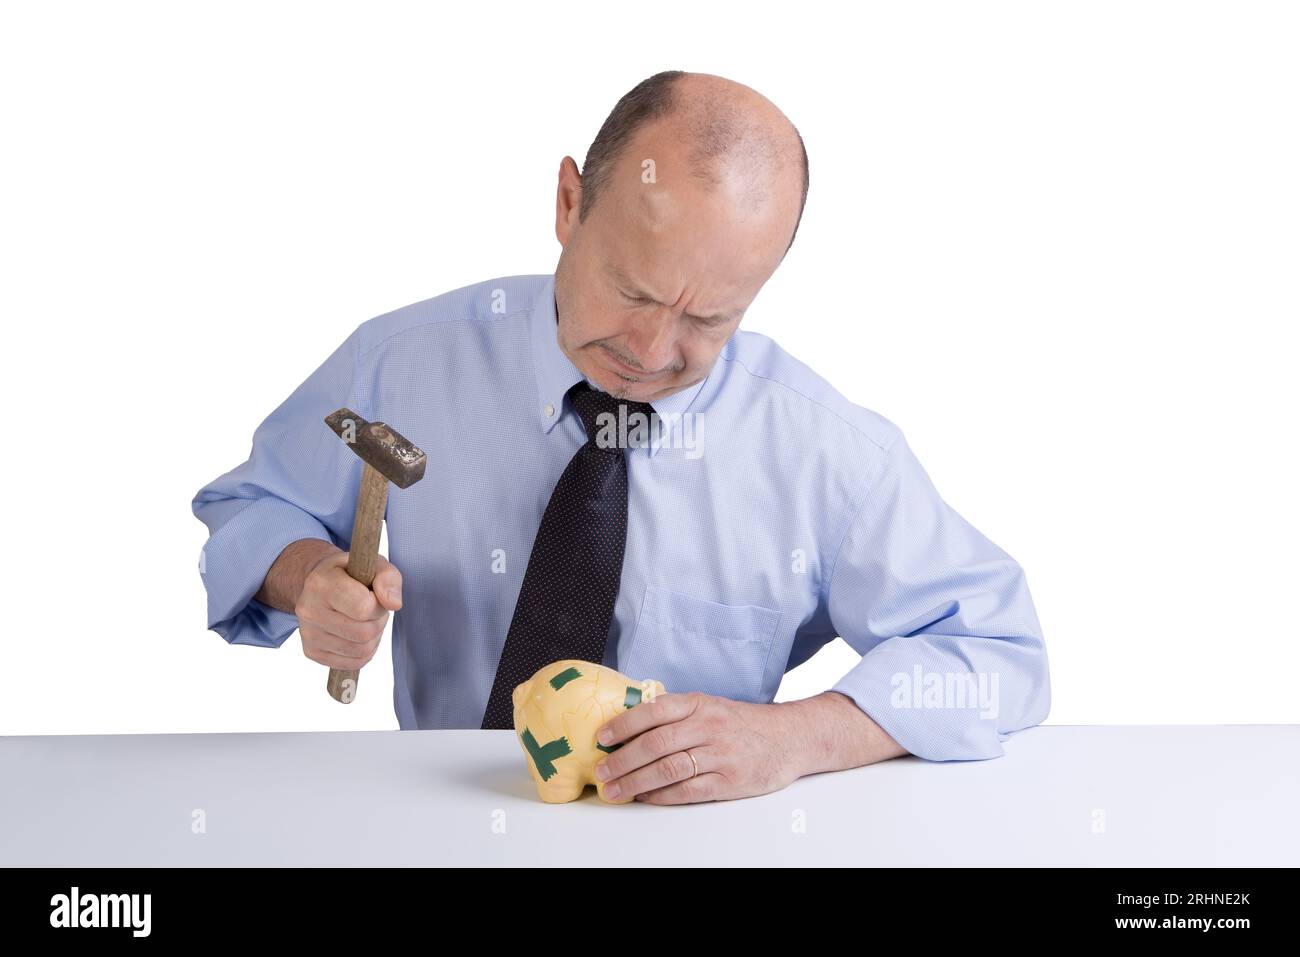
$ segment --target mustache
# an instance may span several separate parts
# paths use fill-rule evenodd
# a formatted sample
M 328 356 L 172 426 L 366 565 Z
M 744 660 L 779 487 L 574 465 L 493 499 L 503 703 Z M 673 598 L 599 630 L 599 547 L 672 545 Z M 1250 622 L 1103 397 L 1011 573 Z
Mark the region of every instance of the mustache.
M 605 351 L 618 361 L 646 375 L 658 375 L 664 373 L 677 373 L 685 369 L 685 362 L 661 370 L 651 371 L 645 370 L 641 363 L 622 355 L 601 341 L 595 344 Z

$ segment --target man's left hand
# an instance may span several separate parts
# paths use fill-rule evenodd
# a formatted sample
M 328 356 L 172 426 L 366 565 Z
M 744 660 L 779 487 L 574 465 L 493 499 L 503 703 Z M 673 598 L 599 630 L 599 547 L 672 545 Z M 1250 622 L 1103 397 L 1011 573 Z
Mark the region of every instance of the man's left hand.
M 786 704 L 754 704 L 696 692 L 660 695 L 628 710 L 603 725 L 598 740 L 604 746 L 623 744 L 596 766 L 598 775 L 605 771 L 605 798 L 621 802 L 631 797 L 652 804 L 678 804 L 755 796 L 784 788 L 801 776 L 795 714 Z

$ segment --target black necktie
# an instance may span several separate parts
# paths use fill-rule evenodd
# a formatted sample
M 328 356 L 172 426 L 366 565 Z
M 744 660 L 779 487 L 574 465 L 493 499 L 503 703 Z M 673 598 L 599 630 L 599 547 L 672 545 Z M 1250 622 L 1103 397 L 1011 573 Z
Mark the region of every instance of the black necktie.
M 513 690 L 543 666 L 566 658 L 601 663 L 620 581 L 626 540 L 628 479 L 620 422 L 626 422 L 629 433 L 638 425 L 633 413 L 642 412 L 648 430 L 653 410 L 649 404 L 623 400 L 592 388 L 583 380 L 568 393 L 586 431 L 587 442 L 576 452 L 558 481 L 545 510 L 532 549 L 482 723 L 484 729 L 513 729 Z M 626 420 L 619 415 L 619 405 L 626 406 Z M 613 442 L 608 428 L 606 424 L 613 424 Z

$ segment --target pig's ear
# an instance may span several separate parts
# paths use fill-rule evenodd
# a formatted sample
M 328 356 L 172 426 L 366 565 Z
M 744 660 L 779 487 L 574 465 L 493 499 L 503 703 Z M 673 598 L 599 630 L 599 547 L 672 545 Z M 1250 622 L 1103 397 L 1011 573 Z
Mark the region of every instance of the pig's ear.
M 525 682 L 516 686 L 512 694 L 512 700 L 515 707 L 518 708 L 526 697 L 528 689 L 529 682 Z

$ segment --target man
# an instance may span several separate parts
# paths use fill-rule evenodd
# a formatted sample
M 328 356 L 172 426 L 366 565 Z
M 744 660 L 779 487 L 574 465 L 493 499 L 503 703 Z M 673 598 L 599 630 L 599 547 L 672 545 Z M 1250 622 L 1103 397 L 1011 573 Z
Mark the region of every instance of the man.
M 717 76 L 669 71 L 649 78 L 620 100 L 591 146 L 582 174 L 567 156 L 558 171 L 556 234 L 563 249 L 554 275 L 499 277 L 364 322 L 256 431 L 249 460 L 199 491 L 192 507 L 212 532 L 203 552 L 209 626 L 232 643 L 278 647 L 297 627 L 306 656 L 329 667 L 355 670 L 370 660 L 392 611 L 396 711 L 401 728 L 510 727 L 510 691 L 541 665 L 564 658 L 599 661 L 637 679 L 658 678 L 670 693 L 608 721 L 607 796 L 675 804 L 773 792 L 805 774 L 854 767 L 909 753 L 931 760 L 995 758 L 1009 734 L 1042 722 L 1050 704 L 1045 647 L 1024 574 L 1015 561 L 944 504 L 896 425 L 847 399 L 767 338 L 736 327 L 793 242 L 807 193 L 807 160 L 800 134 L 776 107 L 752 89 Z M 344 572 L 361 463 L 321 420 L 341 405 L 394 426 L 428 453 L 426 477 L 388 500 L 389 561 L 381 558 L 371 593 Z M 864 657 L 825 694 L 773 704 L 782 676 L 839 635 Z

